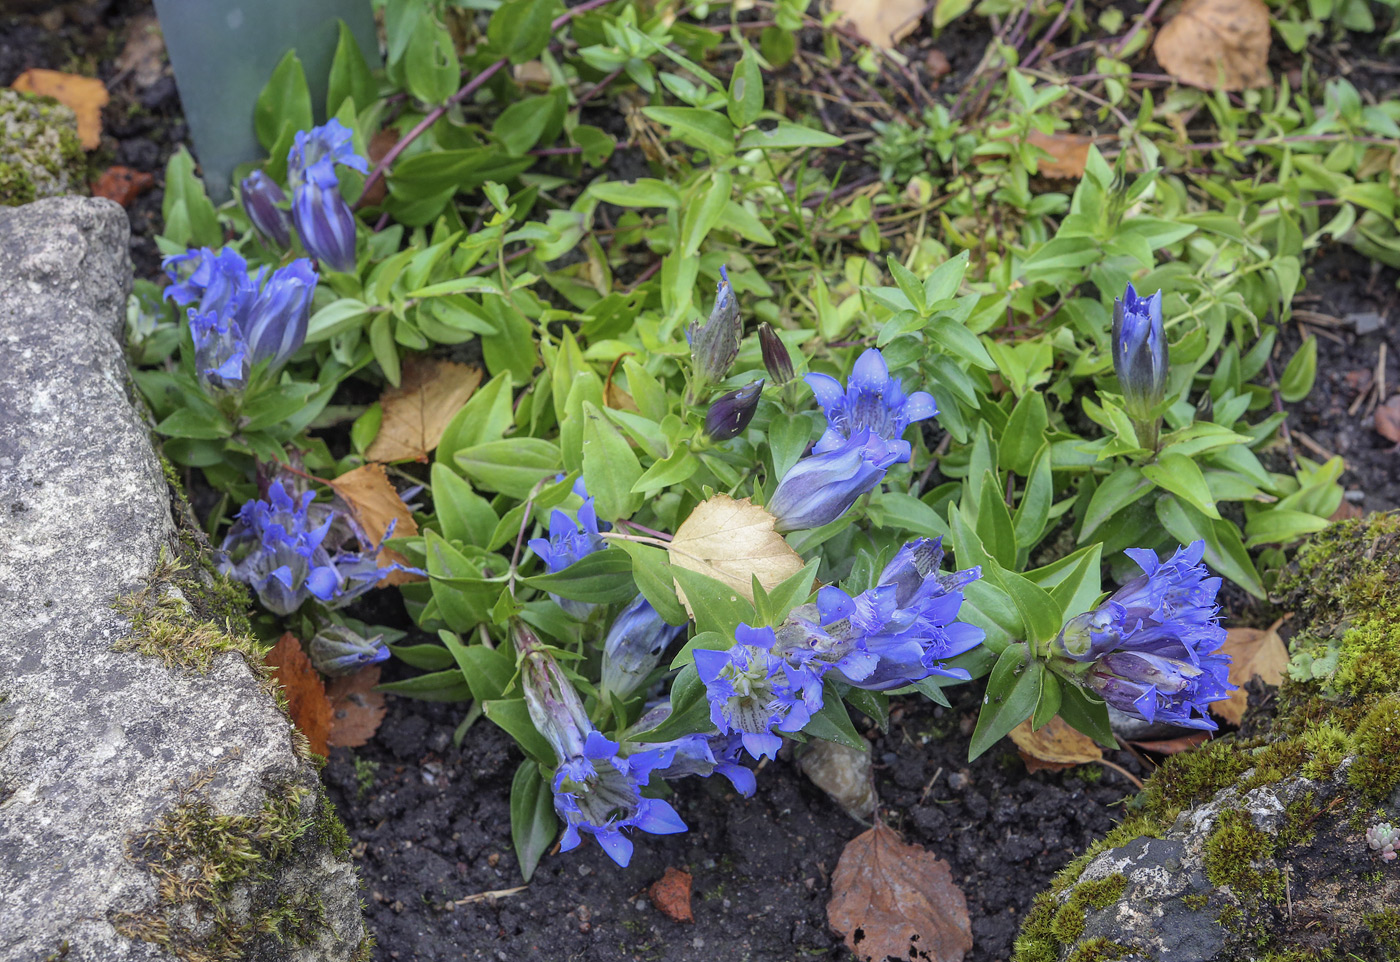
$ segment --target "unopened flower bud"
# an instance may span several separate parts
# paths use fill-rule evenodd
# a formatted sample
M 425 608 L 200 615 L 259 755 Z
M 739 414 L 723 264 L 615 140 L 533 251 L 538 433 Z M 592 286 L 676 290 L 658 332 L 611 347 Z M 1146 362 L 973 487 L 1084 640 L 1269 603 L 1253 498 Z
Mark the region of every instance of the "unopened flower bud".
M 621 699 L 626 699 L 635 692 L 657 666 L 667 648 L 683 629 L 666 623 L 643 595 L 639 594 L 616 618 L 609 630 L 604 643 L 602 667 L 602 687 Z
M 791 355 L 773 327 L 765 322 L 759 327 L 759 337 L 762 355 L 767 372 L 776 385 L 781 386 L 793 380 L 795 376 Z
M 1168 368 L 1167 348 L 1162 316 L 1162 295 L 1160 290 L 1147 298 L 1139 297 L 1130 283 L 1122 299 L 1115 299 L 1112 332 L 1112 357 L 1129 416 L 1139 421 L 1149 420 L 1153 409 L 1163 400 L 1167 384 Z
M 286 248 L 290 243 L 291 219 L 285 207 L 287 199 L 279 185 L 262 171 L 255 171 L 240 183 L 241 198 L 244 209 L 255 228 L 277 247 Z
M 520 657 L 521 688 L 532 723 L 562 760 L 583 754 L 585 740 L 592 727 L 579 694 L 558 663 L 529 628 L 520 621 L 511 624 L 511 635 Z
M 718 285 L 715 304 L 708 321 L 703 326 L 693 322 L 685 332 L 691 347 L 697 385 L 719 381 L 725 377 L 738 354 L 742 332 L 742 322 L 725 267 L 721 267 L 721 280 Z
M 367 638 L 344 626 L 332 624 L 324 628 L 316 634 L 308 645 L 310 660 L 317 671 L 330 676 L 349 675 L 364 667 L 382 662 L 390 657 L 390 651 L 382 640 L 382 634 Z
M 711 404 L 705 419 L 705 432 L 713 441 L 724 441 L 734 438 L 745 430 L 753 417 L 765 383 L 762 378 L 736 390 L 723 395 Z

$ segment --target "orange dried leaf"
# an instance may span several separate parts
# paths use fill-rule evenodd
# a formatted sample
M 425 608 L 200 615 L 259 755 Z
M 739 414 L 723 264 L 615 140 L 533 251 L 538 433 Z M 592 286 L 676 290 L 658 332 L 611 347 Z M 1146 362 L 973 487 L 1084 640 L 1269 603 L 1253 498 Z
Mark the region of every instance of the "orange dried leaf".
M 1038 730 L 1032 730 L 1030 720 L 1024 721 L 1011 730 L 1009 736 L 1017 746 L 1029 772 L 1064 769 L 1097 761 L 1102 757 L 1102 749 L 1090 738 L 1067 724 L 1058 715 Z
M 436 359 L 414 358 L 405 363 L 400 387 L 387 390 L 380 398 L 383 416 L 379 432 L 365 454 L 368 460 L 384 462 L 408 460 L 426 461 L 428 454 L 436 448 L 447 425 L 477 389 L 482 379 L 482 370 L 464 364 Z
M 1038 160 L 1038 171 L 1044 177 L 1056 179 L 1078 179 L 1084 175 L 1089 149 L 1093 142 L 1093 137 L 1064 133 L 1045 134 L 1033 129 L 1026 137 L 1027 142 L 1047 152 L 1050 156 Z
M 105 85 L 98 79 L 51 70 L 34 68 L 21 73 L 11 85 L 13 89 L 52 98 L 73 110 L 76 116 L 79 138 L 84 149 L 93 150 L 100 145 L 102 125 L 101 112 L 110 99 Z
M 345 474 L 331 481 L 330 485 L 345 503 L 354 519 L 366 536 L 376 543 L 384 538 L 389 529 L 390 523 L 394 522 L 393 536 L 398 537 L 410 537 L 417 534 L 419 529 L 410 512 L 389 480 L 381 464 L 369 464 Z M 421 576 L 397 570 L 381 581 L 380 586 L 395 585 L 424 580 Z M 403 564 L 407 560 L 397 552 L 385 548 L 380 551 L 377 560 L 381 567 L 397 562 Z
M 308 739 L 312 751 L 323 756 L 328 755 L 328 738 L 332 725 L 332 709 L 321 677 L 315 670 L 297 638 L 286 632 L 265 656 L 265 663 L 273 669 L 274 675 L 285 691 L 290 716 L 296 726 Z
M 1193 749 L 1209 740 L 1210 734 L 1201 730 L 1190 734 L 1171 739 L 1147 741 L 1134 741 L 1129 744 L 1137 748 L 1163 755 L 1172 755 Z
M 692 887 L 692 876 L 688 872 L 667 866 L 662 878 L 653 883 L 648 890 L 652 901 L 662 913 L 675 922 L 694 922 L 694 917 L 691 903 Z
M 1221 719 L 1232 724 L 1240 724 L 1248 704 L 1248 696 L 1243 686 L 1257 675 L 1267 684 L 1276 686 L 1281 683 L 1289 663 L 1289 652 L 1276 631 L 1276 624 L 1268 629 L 1242 628 L 1229 629 L 1221 651 L 1232 658 L 1227 679 L 1238 688 L 1225 700 L 1215 702 L 1210 705 L 1210 710 Z
M 378 729 L 387 711 L 384 694 L 374 690 L 380 679 L 380 666 L 370 665 L 351 675 L 334 679 L 327 685 L 326 694 L 331 707 L 332 719 L 327 744 L 333 747 L 358 747 L 366 744 Z
M 1154 53 L 1166 72 L 1184 83 L 1207 89 L 1239 90 L 1269 86 L 1271 81 L 1267 66 L 1271 37 L 1269 10 L 1262 0 L 1186 0 L 1177 15 L 1163 27 L 1154 44 Z
M 124 166 L 113 166 L 104 171 L 91 186 L 93 196 L 104 197 L 113 201 L 127 208 L 140 194 L 155 184 L 153 174 L 134 170 Z
M 832 877 L 832 897 L 827 908 L 828 921 L 833 930 L 843 935 L 847 946 L 864 962 L 883 962 L 889 956 L 938 962 L 960 962 L 973 943 L 964 893 L 954 884 L 948 864 L 921 847 L 905 844 L 894 831 L 877 822 L 874 827 L 847 843 Z
M 832 0 L 831 7 L 832 11 L 843 15 L 842 19 L 852 27 L 871 44 L 893 49 L 898 43 L 917 29 L 921 22 L 926 4 L 921 0 Z
M 1396 394 L 1375 409 L 1374 426 L 1377 433 L 1393 443 L 1400 444 L 1400 394 Z

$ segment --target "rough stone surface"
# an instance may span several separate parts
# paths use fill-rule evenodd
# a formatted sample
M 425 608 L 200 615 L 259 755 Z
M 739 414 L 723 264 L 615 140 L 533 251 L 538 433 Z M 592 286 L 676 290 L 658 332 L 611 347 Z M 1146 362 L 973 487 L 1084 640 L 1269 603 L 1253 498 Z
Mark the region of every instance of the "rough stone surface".
M 239 955 L 253 959 L 351 959 L 363 941 L 357 881 L 351 864 L 333 856 L 318 812 L 322 796 L 312 766 L 297 754 L 288 719 L 240 653 L 218 654 L 204 673 L 113 646 L 133 632 L 112 603 L 146 585 L 163 554 L 178 549 L 169 490 L 142 418 L 133 407 L 118 339 L 130 277 L 126 219 L 120 207 L 105 200 L 59 198 L 0 212 L 0 960 L 119 960 L 189 958 Z M 233 825 L 254 825 L 269 802 L 291 797 L 295 840 L 259 863 L 265 870 L 217 892 L 236 937 L 207 913 L 172 903 L 149 866 L 131 858 L 132 848 L 185 804 L 209 818 L 249 816 Z M 258 930 L 269 928 L 268 906 L 317 907 L 275 920 L 298 933 L 280 943 Z M 169 935 L 168 918 L 209 937 L 202 947 Z M 124 919 L 129 930 L 149 921 L 146 940 L 118 933 Z
M 16 206 L 43 198 L 54 197 L 87 191 L 83 176 L 84 156 L 78 138 L 74 114 L 70 109 L 55 102 L 0 87 L 0 206 Z

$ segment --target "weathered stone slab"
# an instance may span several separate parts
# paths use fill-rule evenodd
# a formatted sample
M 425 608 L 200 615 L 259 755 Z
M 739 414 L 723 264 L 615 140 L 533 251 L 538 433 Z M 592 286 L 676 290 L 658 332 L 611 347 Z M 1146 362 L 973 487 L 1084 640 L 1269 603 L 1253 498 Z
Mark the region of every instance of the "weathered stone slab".
M 239 651 L 237 603 L 200 567 L 200 544 L 172 515 L 172 494 L 126 376 L 119 339 L 130 277 L 126 215 L 110 201 L 59 197 L 0 213 L 0 960 L 69 959 L 350 959 L 367 954 L 357 880 L 313 769 L 263 675 Z

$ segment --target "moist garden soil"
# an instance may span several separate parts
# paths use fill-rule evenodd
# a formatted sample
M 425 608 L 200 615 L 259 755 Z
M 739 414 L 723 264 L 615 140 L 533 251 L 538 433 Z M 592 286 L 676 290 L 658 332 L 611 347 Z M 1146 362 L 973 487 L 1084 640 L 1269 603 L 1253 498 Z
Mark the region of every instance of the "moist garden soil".
M 388 697 L 388 714 L 375 737 L 360 749 L 335 748 L 323 774 L 353 841 L 378 959 L 599 960 L 749 960 L 850 959 L 850 954 L 825 922 L 831 875 L 846 843 L 864 830 L 798 770 L 790 745 L 759 772 L 756 796 L 741 799 L 722 778 L 680 781 L 673 802 L 691 831 L 669 838 L 639 835 L 631 867 L 619 869 L 590 840 L 574 852 L 548 855 L 525 890 L 510 840 L 509 790 L 520 755 L 510 739 L 485 719 L 477 721 L 458 748 L 452 738 L 466 707 Z M 947 709 L 916 699 L 896 700 L 888 732 L 862 722 L 873 753 L 881 817 L 905 837 L 947 860 L 967 899 L 974 940 L 969 962 L 1007 959 L 1023 913 L 1059 868 L 1112 826 L 1135 789 L 1123 773 L 1097 765 L 1031 774 L 1007 741 L 970 765 L 965 758 L 979 697 L 973 685 Z M 128 206 L 137 276 L 157 278 L 162 173 L 166 159 L 187 137 L 177 93 L 169 72 L 144 87 L 116 68 L 116 54 L 151 11 L 149 0 L 75 0 L 63 5 L 20 1 L 0 16 L 0 85 L 32 66 L 83 73 L 106 81 L 113 100 L 104 112 L 104 145 L 91 157 L 94 177 L 114 163 L 153 175 L 156 185 Z M 1400 315 L 1395 274 L 1339 246 L 1306 266 L 1307 287 L 1297 306 L 1337 320 L 1309 324 L 1320 335 L 1317 383 L 1311 396 L 1291 408 L 1289 424 L 1319 448 L 1346 458 L 1348 503 L 1367 511 L 1400 506 L 1400 453 L 1374 430 L 1369 402 L 1352 408 L 1387 345 L 1386 384 L 1400 384 Z M 909 52 L 915 75 L 931 91 L 954 89 L 976 63 L 987 38 L 956 27 L 937 41 L 953 71 L 940 82 L 923 68 L 930 41 Z M 673 922 L 653 903 L 648 890 L 671 867 L 693 877 L 692 922 Z M 1378 97 L 1394 94 L 1394 75 L 1353 73 L 1352 80 Z M 1234 595 L 1228 612 L 1237 622 L 1258 623 L 1271 613 Z M 374 604 L 378 622 L 409 624 L 396 599 L 385 593 Z M 1141 779 L 1151 762 L 1126 751 L 1108 754 L 1108 760 Z M 1379 330 L 1357 335 L 1346 316 L 1368 311 L 1385 318 Z M 1303 337 L 1292 323 L 1282 333 L 1276 365 L 1284 364 Z M 837 106 L 822 110 L 822 121 L 841 128 L 865 122 Z M 642 154 L 620 147 L 615 162 L 645 172 Z M 1294 454 L 1320 461 L 1320 455 L 1295 436 Z M 409 676 L 413 670 L 390 662 L 384 680 Z M 857 166 L 847 179 L 872 176 L 873 169 Z

